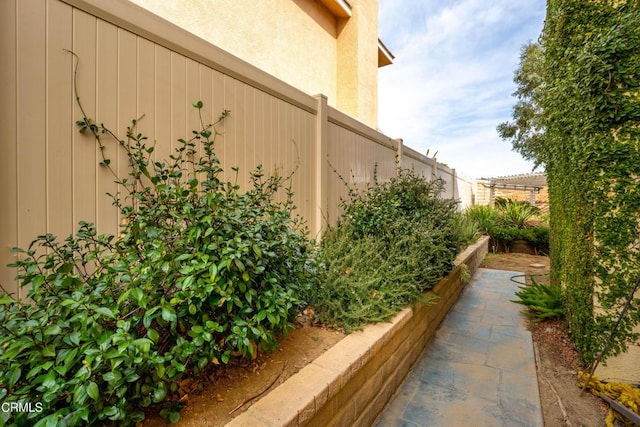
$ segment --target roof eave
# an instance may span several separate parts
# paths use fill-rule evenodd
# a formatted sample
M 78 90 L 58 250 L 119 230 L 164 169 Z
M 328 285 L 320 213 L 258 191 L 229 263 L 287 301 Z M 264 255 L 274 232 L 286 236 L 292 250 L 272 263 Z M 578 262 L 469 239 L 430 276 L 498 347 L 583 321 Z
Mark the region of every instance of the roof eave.
M 321 3 L 331 11 L 334 16 L 341 18 L 349 18 L 352 16 L 352 12 L 350 4 L 344 0 L 320 0 Z
M 387 65 L 393 64 L 394 55 L 391 52 L 384 44 L 379 38 L 378 41 L 378 67 L 383 67 Z

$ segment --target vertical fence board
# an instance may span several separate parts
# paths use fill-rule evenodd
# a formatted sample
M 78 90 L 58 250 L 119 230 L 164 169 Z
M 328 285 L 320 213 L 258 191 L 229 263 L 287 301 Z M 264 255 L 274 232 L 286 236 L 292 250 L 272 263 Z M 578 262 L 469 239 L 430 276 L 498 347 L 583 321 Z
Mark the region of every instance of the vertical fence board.
M 170 154 L 173 154 L 175 149 L 179 146 L 178 139 L 184 139 L 187 135 L 187 119 L 186 114 L 187 108 L 186 85 L 186 58 L 172 51 L 171 56 L 171 116 L 170 120 L 171 124 L 171 147 Z
M 137 48 L 137 37 L 133 34 L 118 27 L 117 36 L 117 87 L 116 91 L 117 95 L 117 134 L 120 139 L 129 142 L 127 136 L 127 129 L 132 127 L 132 120 L 138 119 L 137 92 L 138 55 Z M 118 146 L 117 155 L 117 173 L 119 178 L 127 178 L 130 169 L 129 160 L 126 151 Z M 117 221 L 115 225 L 111 220 L 107 226 L 105 223 L 105 230 L 110 234 L 117 234 L 119 224 L 122 220 L 120 213 L 117 211 Z
M 185 65 L 185 79 L 186 83 L 185 92 L 185 102 L 184 106 L 186 117 L 185 133 L 183 137 L 187 140 L 193 138 L 192 130 L 200 131 L 200 123 L 197 109 L 192 105 L 200 100 L 201 100 L 200 67 L 198 63 L 192 60 L 187 58 Z
M 100 154 L 91 132 L 80 133 L 75 125 L 72 134 L 73 160 L 73 182 L 72 186 L 73 208 L 73 226 L 77 227 L 79 221 L 97 223 L 98 198 L 104 197 L 97 182 L 97 165 L 99 161 Z M 96 97 L 98 72 L 97 67 L 97 34 L 98 24 L 96 18 L 84 12 L 74 9 L 73 14 L 73 51 L 77 56 L 73 62 L 77 61 L 77 76 L 75 76 L 75 96 L 79 97 L 81 105 L 88 117 L 95 120 L 97 110 Z M 79 105 L 74 102 L 73 111 L 73 122 L 84 119 Z
M 47 212 L 51 213 L 48 217 L 48 231 L 61 238 L 67 237 L 74 230 L 73 215 L 59 215 L 58 212 L 72 212 L 73 166 L 72 138 L 73 126 L 73 94 L 72 81 L 68 77 L 73 71 L 73 57 L 66 51 L 72 48 L 72 8 L 55 0 L 47 0 L 47 80 L 46 107 L 47 117 L 46 122 L 47 160 Z
M 20 0 L 17 5 L 17 47 L 18 53 L 17 76 L 17 133 L 16 138 L 18 142 L 17 157 L 17 181 L 18 207 L 17 227 L 18 231 L 18 246 L 26 248 L 36 235 L 47 231 L 46 180 L 47 176 L 46 161 L 46 60 L 46 22 L 46 0 Z M 22 296 L 24 288 L 17 294 Z
M 198 100 L 202 101 L 204 105 L 202 112 L 202 119 L 205 125 L 213 124 L 215 120 L 214 117 L 216 116 L 212 108 L 213 102 L 213 90 L 212 69 L 201 64 L 199 68 L 199 72 L 200 92 Z M 201 144 L 198 144 L 196 148 L 198 155 L 204 155 L 204 151 Z M 200 129 L 200 123 L 196 129 Z
M 155 70 L 155 49 L 154 44 L 144 38 L 137 37 L 137 74 L 136 78 L 137 90 L 137 108 L 136 117 L 141 118 L 138 122 L 137 127 L 137 131 L 148 137 L 147 144 L 151 145 L 156 138 L 155 131 L 155 124 L 156 120 L 155 111 L 155 83 L 156 79 Z
M 17 99 L 17 22 L 16 18 L 17 0 L 0 1 L 0 52 L 3 52 L 3 57 L 0 61 L 0 143 L 3 151 L 0 170 L 0 179 L 3 184 L 0 188 L 0 199 L 5 207 L 0 210 L 0 266 L 4 267 L 16 259 L 10 249 L 18 244 L 18 214 L 17 205 L 18 201 L 17 184 L 17 149 L 18 145 L 17 130 L 17 113 L 16 109 Z M 15 269 L 0 268 L 0 285 L 7 292 L 14 293 L 18 291 L 17 283 L 14 279 Z
M 171 153 L 172 136 L 171 129 L 172 124 L 171 103 L 171 83 L 172 79 L 171 60 L 171 52 L 167 49 L 155 44 L 155 66 L 154 70 L 155 76 L 155 110 L 154 108 L 155 118 L 154 125 L 156 146 L 154 154 L 155 161 L 160 162 L 165 162 Z
M 238 122 L 241 118 L 237 109 L 235 86 L 235 79 L 227 75 L 223 75 L 222 82 L 222 96 L 224 100 L 224 108 L 230 110 L 230 116 L 225 120 L 224 127 L 224 137 L 217 146 L 218 155 L 221 160 L 224 171 L 223 175 L 225 179 L 232 179 L 235 175 L 231 168 L 236 165 L 235 153 L 234 146 L 236 142 L 236 131 Z
M 103 124 L 114 132 L 118 133 L 118 67 L 118 29 L 113 25 L 98 19 L 96 32 L 96 105 L 95 120 Z M 118 189 L 114 182 L 115 177 L 107 167 L 99 167 L 94 164 L 96 169 L 97 187 L 96 204 L 97 208 L 96 221 L 100 233 L 116 233 L 118 224 L 118 212 L 112 204 L 112 200 L 105 194 L 109 193 L 115 195 Z M 111 161 L 111 169 L 116 173 L 118 172 L 119 148 L 118 142 L 108 137 L 103 137 L 104 148 L 103 153 L 105 157 Z M 98 151 L 97 162 L 102 161 L 102 154 Z
M 237 167 L 237 181 L 245 190 L 249 181 L 249 171 L 253 169 L 252 161 L 247 157 L 247 153 L 245 149 L 248 122 L 247 117 L 247 85 L 235 79 L 233 89 L 236 95 L 235 112 L 236 110 L 233 148 L 234 156 L 233 167 Z

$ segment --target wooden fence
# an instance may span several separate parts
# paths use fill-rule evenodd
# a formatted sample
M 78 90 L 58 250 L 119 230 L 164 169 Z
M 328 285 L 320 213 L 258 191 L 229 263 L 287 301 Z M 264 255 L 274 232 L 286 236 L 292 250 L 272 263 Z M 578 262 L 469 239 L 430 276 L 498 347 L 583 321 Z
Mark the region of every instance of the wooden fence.
M 75 101 L 73 51 L 78 56 L 77 93 L 88 115 L 123 136 L 132 119 L 143 116 L 138 129 L 156 142 L 156 159 L 167 158 L 179 138 L 188 138 L 192 130 L 199 128 L 198 113 L 190 104 L 202 99 L 206 121 L 213 121 L 224 108 L 232 111 L 221 127 L 222 137 L 217 140 L 217 152 L 226 171 L 239 166 L 239 183 L 248 183 L 250 171 L 261 163 L 267 173 L 297 171 L 292 180 L 299 211 L 314 233 L 339 216 L 337 204 L 347 192 L 337 173 L 357 185 L 371 182 L 375 167 L 381 181 L 396 174 L 396 160 L 427 177 L 439 176 L 446 181 L 446 197 L 460 198 L 463 207 L 472 203 L 475 184 L 443 166 L 327 105 L 327 100 L 323 95 L 310 96 L 125 0 L 4 0 L 0 2 L 0 183 L 0 283 L 7 291 L 21 294 L 14 279 L 15 271 L 5 266 L 14 260 L 10 247 L 26 247 L 38 234 L 51 233 L 63 238 L 74 232 L 79 221 L 95 222 L 100 233 L 117 234 L 120 217 L 105 193 L 116 191 L 112 176 L 98 165 L 101 156 L 92 138 L 79 133 L 74 121 L 83 118 Z M 105 150 L 117 172 L 124 173 L 128 161 L 113 143 Z

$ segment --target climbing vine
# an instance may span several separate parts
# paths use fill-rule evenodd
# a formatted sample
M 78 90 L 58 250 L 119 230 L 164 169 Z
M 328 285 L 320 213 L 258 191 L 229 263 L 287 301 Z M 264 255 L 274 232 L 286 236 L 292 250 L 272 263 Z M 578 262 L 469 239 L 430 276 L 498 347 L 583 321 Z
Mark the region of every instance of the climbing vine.
M 592 361 L 600 350 L 640 272 L 640 109 L 640 1 L 549 0 L 545 27 L 541 41 L 544 52 L 544 80 L 540 96 L 545 132 L 544 144 L 536 148 L 537 161 L 546 165 L 551 206 L 551 255 L 555 281 L 564 284 L 566 299 L 565 304 L 572 337 L 586 362 Z M 640 321 L 640 310 L 637 304 L 624 318 L 607 356 L 615 355 L 626 349 L 625 344 L 639 338 L 632 330 Z

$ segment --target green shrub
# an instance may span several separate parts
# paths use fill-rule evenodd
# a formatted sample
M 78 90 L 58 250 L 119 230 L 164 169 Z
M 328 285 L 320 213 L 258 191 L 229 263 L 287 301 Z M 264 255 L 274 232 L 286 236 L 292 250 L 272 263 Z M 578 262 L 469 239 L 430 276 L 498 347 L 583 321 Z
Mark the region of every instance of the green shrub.
M 458 245 L 460 249 L 464 248 L 476 242 L 480 238 L 481 234 L 480 228 L 477 221 L 464 213 L 458 213 L 454 218 L 455 235 L 458 237 L 459 244 Z
M 497 225 L 508 228 L 514 227 L 517 228 L 527 228 L 527 223 L 540 214 L 540 209 L 526 202 L 509 200 L 510 199 L 496 198 L 497 221 Z
M 173 422 L 179 418 L 180 403 L 174 401 L 180 378 L 199 375 L 213 364 L 226 363 L 234 356 L 254 356 L 258 348 L 273 348 L 276 332 L 289 330 L 301 297 L 315 277 L 313 250 L 293 212 L 290 190 L 284 201 L 276 201 L 275 194 L 284 187 L 283 177 L 264 177 L 260 168 L 252 174 L 252 188 L 242 193 L 236 184 L 222 180 L 220 163 L 214 152 L 215 128 L 204 124 L 191 141 L 183 141 L 167 163 L 151 161 L 153 146 L 147 146 L 145 136 L 135 133 L 135 120 L 124 141 L 118 142 L 128 156 L 131 168 L 128 178 L 117 180 L 121 192 L 111 197 L 125 220 L 119 237 L 97 235 L 93 224 L 81 223 L 79 231 L 60 244 L 53 235 L 39 236 L 27 250 L 19 250 L 18 278 L 32 302 L 17 301 L 6 295 L 0 299 L 0 396 L 4 402 L 42 402 L 42 412 L 12 414 L 1 412 L 2 422 L 14 425 L 130 425 L 144 418 L 142 408 L 169 401 L 162 414 Z M 85 118 L 78 123 L 82 130 L 93 132 L 101 148 L 103 134 L 116 136 Z M 102 165 L 110 169 L 109 159 L 103 159 Z M 203 103 L 193 105 L 200 111 Z
M 320 253 L 322 264 L 322 286 L 313 292 L 310 299 L 317 309 L 321 319 L 331 324 L 343 327 L 348 331 L 360 328 L 364 323 L 388 320 L 409 302 L 421 297 L 422 292 L 433 287 L 437 281 L 451 270 L 458 249 L 459 239 L 456 233 L 457 202 L 438 198 L 444 188 L 441 180 L 429 182 L 409 171 L 404 171 L 401 175 L 383 183 L 376 183 L 359 193 L 351 190 L 351 200 L 343 202 L 344 214 L 337 228 L 329 229 L 323 238 Z
M 537 252 L 544 253 L 548 253 L 549 247 L 549 228 L 544 226 L 540 226 L 529 228 L 503 227 L 495 226 L 488 232 L 494 244 L 501 246 L 504 251 L 508 251 L 511 243 L 517 240 L 523 240 L 530 244 Z
M 324 262 L 322 285 L 313 291 L 312 301 L 317 310 L 317 315 L 321 320 L 342 328 L 348 332 L 361 328 L 363 324 L 387 321 L 406 305 L 423 297 L 419 286 L 420 270 L 407 266 L 406 254 L 402 253 L 402 245 L 389 245 L 381 239 L 371 236 L 363 236 L 355 240 L 350 233 L 343 228 L 335 228 L 325 232 L 322 244 L 321 258 Z
M 564 298 L 562 290 L 559 286 L 541 284 L 537 282 L 531 277 L 532 284 L 528 286 L 521 286 L 519 291 L 514 294 L 519 298 L 511 301 L 527 306 L 528 310 L 526 314 L 536 322 L 552 318 L 564 317 Z
M 464 215 L 477 224 L 480 232 L 484 234 L 489 234 L 489 230 L 495 226 L 498 219 L 498 212 L 493 206 L 479 205 L 467 208 L 464 212 Z

